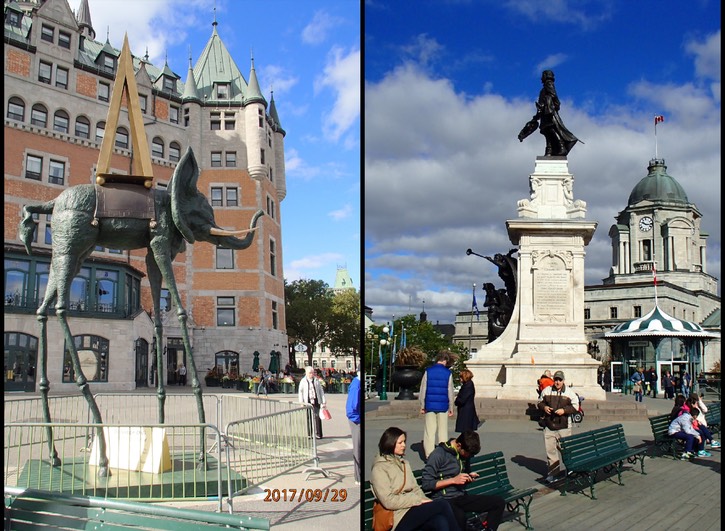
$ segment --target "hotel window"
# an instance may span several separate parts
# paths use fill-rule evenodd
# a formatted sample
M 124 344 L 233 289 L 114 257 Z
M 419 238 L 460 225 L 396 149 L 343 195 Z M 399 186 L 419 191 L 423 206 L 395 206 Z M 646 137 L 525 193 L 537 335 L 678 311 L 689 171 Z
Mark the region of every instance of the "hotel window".
M 62 31 L 59 30 L 58 42 L 59 46 L 64 47 L 62 48 L 70 49 L 71 47 L 71 35 Z
M 143 95 L 139 95 L 139 102 L 140 108 L 143 114 L 147 114 L 147 96 Z
M 265 164 L 265 151 L 266 150 L 262 149 L 260 151 L 260 160 L 261 164 Z
M 98 86 L 98 100 L 108 102 L 110 95 L 110 85 L 100 82 Z
M 42 24 L 41 29 L 41 39 L 47 42 L 54 43 L 54 28 L 45 24 Z
M 272 276 L 276 276 L 276 242 L 270 238 L 269 244 L 270 242 L 270 272 Z
M 59 110 L 54 115 L 53 129 L 60 132 L 64 133 L 68 133 L 69 129 L 69 116 L 65 111 Z
M 152 141 L 152 155 L 159 158 L 164 158 L 164 144 L 162 139 L 156 136 Z
M 222 153 L 220 152 L 211 152 L 211 167 L 221 167 L 222 165 Z
M 634 317 L 637 318 L 641 317 L 642 315 L 642 307 L 640 306 L 634 306 Z
M 178 124 L 179 122 L 179 108 L 174 106 L 170 106 L 169 115 L 170 122 L 173 123 Z
M 643 240 L 642 242 L 643 258 L 644 261 L 648 261 L 652 260 L 651 244 L 651 240 Z
M 67 89 L 68 87 L 68 79 L 69 73 L 67 69 L 59 67 L 56 67 L 56 80 L 55 85 L 60 88 Z
M 179 144 L 175 142 L 171 142 L 169 148 L 169 160 L 173 162 L 176 162 L 180 160 L 180 150 L 181 148 Z
M 212 206 L 223 206 L 223 187 L 211 187 L 211 202 Z
M 225 83 L 217 83 L 216 86 L 216 99 L 223 100 L 229 99 L 229 85 Z
M 234 303 L 235 305 L 234 297 L 217 297 L 217 326 L 235 326 L 235 310 Z
M 107 54 L 103 55 L 103 70 L 108 73 L 114 74 L 115 70 L 115 58 Z
M 610 318 L 612 319 L 616 319 L 617 317 L 617 308 L 615 307 L 610 307 Z
M 271 182 L 274 182 L 273 172 L 273 168 L 271 166 L 269 169 L 269 177 Z
M 41 180 L 43 158 L 31 155 L 26 155 L 26 166 L 25 177 L 29 179 L 37 180 Z
M 210 116 L 210 129 L 213 130 L 220 130 L 221 128 L 221 114 L 219 113 L 211 113 Z
M 188 127 L 190 122 L 189 115 L 189 109 L 187 108 L 185 109 L 184 110 L 184 126 L 187 127 Z
M 231 206 L 238 206 L 238 189 L 233 187 L 228 187 L 230 188 L 226 188 L 226 206 L 230 207 Z
M 102 142 L 105 132 L 105 123 L 106 122 L 102 121 L 97 123 L 95 137 L 96 142 Z
M 31 124 L 42 127 L 46 127 L 47 123 L 47 110 L 42 104 L 37 104 L 32 107 L 31 113 Z
M 227 130 L 233 130 L 235 127 L 235 114 L 233 113 L 225 113 L 224 116 L 224 129 Z
M 108 382 L 108 378 L 110 357 L 109 340 L 99 336 L 91 335 L 78 335 L 73 337 L 74 343 L 79 354 L 84 361 L 84 366 L 83 371 L 88 381 L 103 382 Z M 74 382 L 76 377 L 70 355 L 69 347 L 66 344 L 63 366 L 63 382 L 69 383 Z
M 38 81 L 49 84 L 51 83 L 52 68 L 52 64 L 40 60 L 39 67 Z
M 127 131 L 124 127 L 119 127 L 116 132 L 115 145 L 117 147 L 125 149 L 128 149 L 129 143 L 129 136 Z
M 272 301 L 272 323 L 273 329 L 277 329 L 278 327 L 278 314 L 277 303 L 276 301 Z
M 44 242 L 45 244 L 50 245 L 52 244 L 52 226 L 51 228 L 52 215 L 50 214 L 46 214 L 46 222 Z
M 6 23 L 14 27 L 21 28 L 21 15 L 18 13 L 10 9 L 6 10 Z
M 175 92 L 176 87 L 176 83 L 174 79 L 168 76 L 164 76 L 163 83 L 163 91 L 168 92 Z
M 258 109 L 259 119 L 259 127 L 262 128 L 264 127 L 264 117 L 262 109 Z
M 228 248 L 216 247 L 216 269 L 234 269 L 234 259 L 233 250 Z
M 226 167 L 236 167 L 236 152 L 233 152 L 229 151 L 231 152 L 225 152 L 225 163 Z
M 49 175 L 48 182 L 50 183 L 62 185 L 64 184 L 65 168 L 65 162 L 50 160 L 49 171 Z
M 76 119 L 75 126 L 75 136 L 82 138 L 89 139 L 90 137 L 90 121 L 84 117 L 80 116 Z
M 9 99 L 8 105 L 7 118 L 23 122 L 24 118 L 24 112 L 25 106 L 23 101 L 16 97 L 14 97 Z
M 585 308 L 584 311 L 584 318 L 585 320 L 589 320 L 591 317 L 591 312 L 589 308 Z M 471 333 L 469 327 L 469 334 Z

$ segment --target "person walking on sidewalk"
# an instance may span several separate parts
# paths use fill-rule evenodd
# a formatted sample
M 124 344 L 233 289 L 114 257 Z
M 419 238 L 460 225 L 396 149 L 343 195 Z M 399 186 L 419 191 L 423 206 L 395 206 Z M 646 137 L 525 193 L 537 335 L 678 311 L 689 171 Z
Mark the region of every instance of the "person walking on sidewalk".
M 485 530 L 497 531 L 505 506 L 505 499 L 497 495 L 475 494 L 468 494 L 465 489 L 466 485 L 476 479 L 479 474 L 470 472 L 470 459 L 481 451 L 479 434 L 471 429 L 460 434 L 457 438 L 438 445 L 431 455 L 422 472 L 421 479 L 421 486 L 424 491 L 431 491 L 431 499 L 435 500 L 441 498 L 449 502 L 461 530 L 466 530 L 466 512 L 487 513 Z
M 554 374 L 554 384 L 542 391 L 541 400 L 538 405 L 539 409 L 544 413 L 544 421 L 545 425 L 543 429 L 545 446 L 547 457 L 547 476 L 545 480 L 548 484 L 554 482 L 558 473 L 565 473 L 564 467 L 558 443 L 562 437 L 570 436 L 572 423 L 571 416 L 579 410 L 579 400 L 577 394 L 570 390 L 564 383 L 564 373 L 557 370 Z
M 308 404 L 312 405 L 312 414 L 314 426 L 314 434 L 317 439 L 322 439 L 322 422 L 319 414 L 321 408 L 326 408 L 326 400 L 325 395 L 319 380 L 315 376 L 315 371 L 310 365 L 305 368 L 305 377 L 300 382 L 298 392 L 298 401 L 303 404 Z M 308 428 L 311 436 L 312 434 L 312 426 L 308 424 Z
M 453 417 L 453 376 L 447 365 L 450 360 L 450 353 L 446 351 L 440 351 L 436 357 L 436 363 L 425 371 L 420 386 L 419 398 L 421 407 L 420 413 L 425 415 L 425 420 L 423 440 L 423 446 L 426 460 L 430 455 L 437 444 L 448 440 L 448 417 Z
M 648 395 L 649 397 L 651 392 L 651 398 L 657 398 L 657 384 L 658 380 L 657 373 L 652 365 L 646 375 L 646 378 L 649 385 Z
M 462 369 L 460 375 L 462 384 L 454 403 L 457 407 L 457 412 L 455 428 L 455 432 L 462 433 L 469 430 L 476 431 L 480 423 L 476 410 L 475 403 L 475 388 L 472 381 L 473 375 L 471 371 L 467 369 Z
M 358 371 L 349 386 L 346 404 L 346 415 L 350 426 L 353 449 L 354 477 L 355 485 L 360 485 L 361 477 L 361 448 L 360 417 L 361 391 L 361 385 Z
M 630 379 L 633 384 L 633 393 L 635 397 L 635 401 L 642 402 L 645 382 L 645 378 L 643 372 L 643 367 L 638 367 Z

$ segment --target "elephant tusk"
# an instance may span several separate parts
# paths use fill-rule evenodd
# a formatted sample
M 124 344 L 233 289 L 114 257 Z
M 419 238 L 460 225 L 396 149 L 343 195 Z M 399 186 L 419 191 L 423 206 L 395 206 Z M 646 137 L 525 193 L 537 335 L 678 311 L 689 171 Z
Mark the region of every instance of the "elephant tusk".
M 256 230 L 257 226 L 253 228 L 236 231 L 231 231 L 218 228 L 210 228 L 210 235 L 217 236 L 237 236 L 245 234 L 250 232 Z

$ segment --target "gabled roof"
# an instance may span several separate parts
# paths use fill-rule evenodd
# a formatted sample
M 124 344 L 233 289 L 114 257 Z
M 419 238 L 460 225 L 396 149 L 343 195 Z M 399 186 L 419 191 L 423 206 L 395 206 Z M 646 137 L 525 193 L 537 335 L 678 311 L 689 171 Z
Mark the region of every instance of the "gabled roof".
M 721 334 L 706 331 L 698 324 L 672 317 L 655 305 L 649 313 L 642 317 L 622 323 L 604 335 L 605 338 L 628 337 L 680 337 L 703 338 L 719 338 Z

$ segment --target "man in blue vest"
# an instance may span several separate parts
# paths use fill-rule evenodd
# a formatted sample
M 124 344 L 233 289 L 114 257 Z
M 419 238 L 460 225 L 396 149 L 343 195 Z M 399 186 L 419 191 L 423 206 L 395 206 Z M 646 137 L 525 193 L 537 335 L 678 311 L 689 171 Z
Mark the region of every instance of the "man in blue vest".
M 353 446 L 354 471 L 355 485 L 360 485 L 361 477 L 361 451 L 360 420 L 361 386 L 359 375 L 356 371 L 355 376 L 349 386 L 346 404 L 346 414 L 351 431 L 351 435 Z
M 426 461 L 439 442 L 444 443 L 448 441 L 448 417 L 453 417 L 453 380 L 451 371 L 447 367 L 452 355 L 447 351 L 440 351 L 436 357 L 436 363 L 425 371 L 421 383 L 419 397 L 421 408 L 420 412 L 425 415 L 425 422 L 423 440 L 423 445 Z

